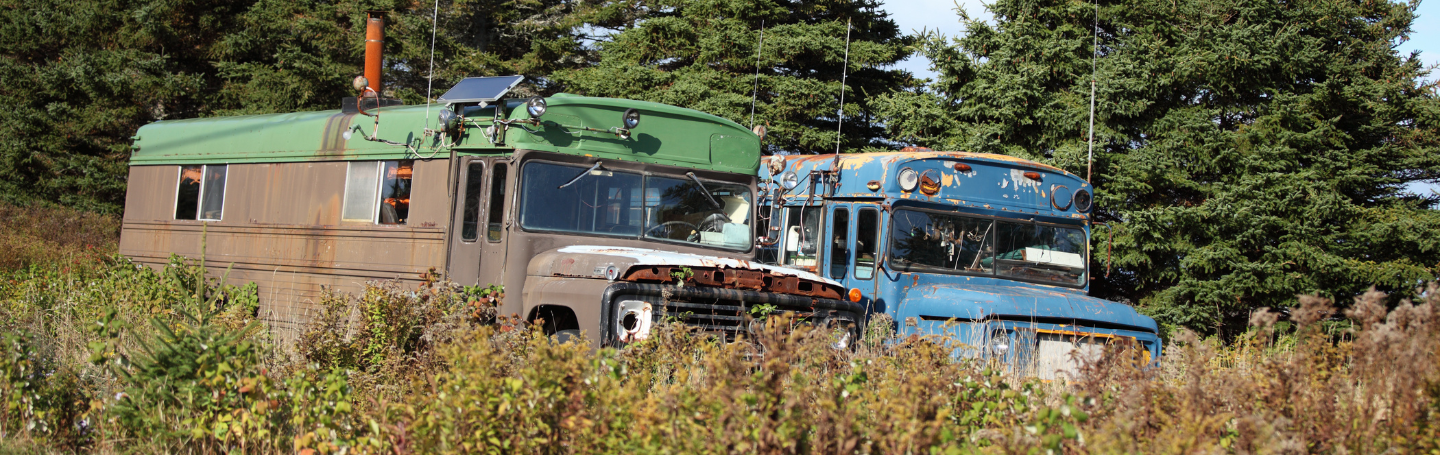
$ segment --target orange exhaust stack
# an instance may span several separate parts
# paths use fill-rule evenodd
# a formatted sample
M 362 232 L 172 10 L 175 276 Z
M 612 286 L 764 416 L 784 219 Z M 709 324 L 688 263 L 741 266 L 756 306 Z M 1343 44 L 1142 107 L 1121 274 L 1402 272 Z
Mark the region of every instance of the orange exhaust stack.
M 383 54 L 384 28 L 384 19 L 379 12 L 367 12 L 366 47 L 364 74 L 369 83 L 369 87 L 375 91 L 377 98 L 382 90 L 381 73 Z

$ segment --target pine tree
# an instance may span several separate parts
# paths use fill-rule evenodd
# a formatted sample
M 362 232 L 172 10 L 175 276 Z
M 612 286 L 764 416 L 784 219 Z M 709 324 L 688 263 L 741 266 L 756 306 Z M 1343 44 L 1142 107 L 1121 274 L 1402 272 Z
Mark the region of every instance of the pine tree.
M 1132 1 L 1105 2 L 1099 6 L 1095 172 L 1097 219 L 1109 225 L 1097 228 L 1092 255 L 1098 294 L 1133 301 L 1163 322 L 1211 331 L 1242 327 L 1253 308 L 1290 306 L 1297 294 L 1320 293 L 1344 302 L 1373 285 L 1404 296 L 1440 272 L 1440 212 L 1428 209 L 1437 199 L 1407 193 L 1406 183 L 1440 179 L 1440 101 L 1416 55 L 1399 55 L 1394 47 L 1410 33 L 1414 5 L 1396 2 L 1225 0 Z M 991 5 L 995 25 L 966 19 L 969 34 L 952 41 L 928 35 L 924 50 L 941 75 L 928 93 L 894 93 L 879 102 L 896 139 L 940 147 L 1007 154 L 1045 161 L 1086 176 L 1086 146 L 1095 4 L 1058 0 L 1000 0 Z
M 387 93 L 415 104 L 426 101 L 434 5 L 387 0 L 366 1 L 188 0 L 38 0 L 5 3 L 0 11 L 0 96 L 8 102 L 0 112 L 0 199 L 13 204 L 52 203 L 105 213 L 118 213 L 123 207 L 130 139 L 141 125 L 157 120 L 339 108 L 341 97 L 354 96 L 351 80 L 362 72 L 366 11 L 386 11 L 385 72 Z M 435 96 L 462 77 L 521 73 L 540 81 L 550 72 L 587 64 L 578 25 L 591 6 L 586 2 L 498 0 L 449 0 L 440 3 L 435 33 Z
M 888 67 L 910 55 L 911 38 L 903 36 L 876 1 L 734 0 L 673 1 L 658 0 L 608 4 L 607 13 L 592 21 L 596 28 L 613 32 L 598 44 L 598 65 L 554 74 L 550 79 L 572 93 L 646 100 L 694 108 L 748 125 L 759 66 L 758 91 L 753 123 L 769 126 L 765 144 L 771 152 L 828 153 L 835 151 L 842 77 L 845 81 L 842 150 L 889 147 L 877 138 L 883 133 L 869 106 L 873 97 L 912 85 L 909 73 Z M 845 69 L 847 22 L 851 25 L 848 55 L 849 67 Z M 764 41 L 759 39 L 763 21 Z

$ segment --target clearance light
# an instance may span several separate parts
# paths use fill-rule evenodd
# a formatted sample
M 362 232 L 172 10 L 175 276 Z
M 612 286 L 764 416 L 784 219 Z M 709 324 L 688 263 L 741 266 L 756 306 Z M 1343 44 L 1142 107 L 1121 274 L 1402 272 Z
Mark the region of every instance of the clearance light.
M 964 173 L 966 172 L 970 172 L 972 169 L 970 165 L 963 163 L 957 163 L 952 167 L 955 171 Z
M 1041 174 L 1037 172 L 1032 171 L 1024 172 L 1024 176 L 1030 179 L 1037 181 L 1041 181 Z
M 899 185 L 903 191 L 909 192 L 914 190 L 918 184 L 919 178 L 918 174 L 914 169 L 906 167 L 899 171 L 898 178 Z
M 867 182 L 866 187 L 872 191 L 878 191 L 880 188 L 880 182 L 877 180 L 874 180 Z
M 860 290 L 857 288 L 851 288 L 848 293 L 848 297 L 849 301 L 854 302 L 859 302 L 862 296 Z

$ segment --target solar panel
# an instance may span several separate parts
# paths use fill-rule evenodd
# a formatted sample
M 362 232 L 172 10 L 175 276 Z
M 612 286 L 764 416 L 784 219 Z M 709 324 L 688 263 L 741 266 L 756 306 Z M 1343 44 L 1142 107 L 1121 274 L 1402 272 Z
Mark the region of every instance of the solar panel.
M 491 102 L 499 99 L 523 80 L 525 76 L 514 76 L 484 77 L 464 78 L 441 96 L 439 100 L 448 103 Z

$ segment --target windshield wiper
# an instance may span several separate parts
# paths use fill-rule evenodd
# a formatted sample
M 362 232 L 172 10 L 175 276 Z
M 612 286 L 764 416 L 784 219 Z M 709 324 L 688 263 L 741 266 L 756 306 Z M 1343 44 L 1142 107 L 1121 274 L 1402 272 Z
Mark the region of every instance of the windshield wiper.
M 715 200 L 708 190 L 693 172 L 687 172 L 686 176 L 693 180 L 702 191 L 702 193 L 717 210 L 723 210 L 723 206 Z
M 566 183 L 558 187 L 557 189 L 562 189 L 570 186 L 580 180 L 585 176 L 598 169 L 602 169 L 601 162 L 597 161 L 593 166 L 579 174 Z

